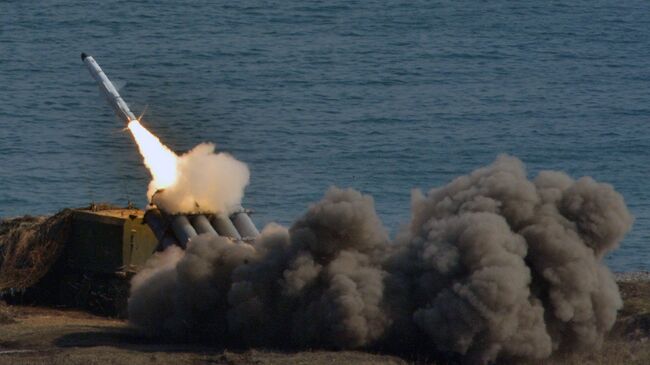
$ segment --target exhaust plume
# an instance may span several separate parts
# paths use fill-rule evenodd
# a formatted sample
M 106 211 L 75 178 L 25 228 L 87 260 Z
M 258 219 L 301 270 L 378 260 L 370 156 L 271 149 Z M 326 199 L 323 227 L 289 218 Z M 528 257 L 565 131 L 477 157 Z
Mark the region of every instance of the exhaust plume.
M 238 208 L 243 197 L 245 188 L 249 182 L 249 171 L 247 165 L 226 153 L 215 153 L 215 144 L 207 143 L 201 143 L 185 154 L 180 156 L 176 164 L 177 180 L 171 185 L 156 192 L 156 186 L 153 181 L 149 188 L 152 203 L 169 214 L 207 212 L 228 214 Z
M 320 202 L 314 204 L 288 229 L 271 223 L 254 243 L 234 243 L 225 238 L 201 235 L 193 239 L 185 252 L 173 247 L 155 255 L 133 280 L 129 302 L 130 323 L 150 333 L 181 338 L 208 336 L 219 343 L 308 348 L 385 348 L 403 352 L 415 349 L 437 353 L 456 353 L 469 362 L 485 363 L 498 359 L 544 359 L 554 352 L 597 348 L 612 325 L 622 304 L 616 283 L 602 260 L 606 253 L 616 248 L 633 222 L 622 197 L 610 186 L 587 177 L 575 180 L 560 172 L 545 171 L 529 181 L 524 166 L 517 158 L 502 155 L 492 164 L 426 193 L 413 192 L 411 221 L 391 242 L 375 211 L 372 198 L 350 189 L 331 188 Z
M 249 180 L 249 171 L 247 165 L 226 153 L 215 153 L 215 145 L 211 143 L 203 143 L 198 145 L 186 154 L 178 156 L 166 146 L 137 120 L 131 120 L 128 125 L 145 163 L 152 176 L 147 195 L 150 201 L 169 214 L 206 212 L 217 213 L 229 213 L 238 208 Z
M 177 176 L 177 155 L 166 146 L 137 120 L 131 120 L 128 124 L 128 128 L 131 132 L 138 146 L 139 152 L 143 157 L 145 165 L 150 171 L 152 178 L 149 188 L 150 192 L 148 195 L 149 199 L 156 190 L 167 188 L 176 182 Z

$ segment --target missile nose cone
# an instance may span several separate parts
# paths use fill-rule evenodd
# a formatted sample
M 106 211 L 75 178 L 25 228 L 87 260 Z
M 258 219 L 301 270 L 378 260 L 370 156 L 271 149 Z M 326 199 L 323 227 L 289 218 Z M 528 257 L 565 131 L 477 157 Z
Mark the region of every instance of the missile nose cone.
M 87 54 L 82 52 L 81 55 L 81 60 L 84 61 L 88 56 Z

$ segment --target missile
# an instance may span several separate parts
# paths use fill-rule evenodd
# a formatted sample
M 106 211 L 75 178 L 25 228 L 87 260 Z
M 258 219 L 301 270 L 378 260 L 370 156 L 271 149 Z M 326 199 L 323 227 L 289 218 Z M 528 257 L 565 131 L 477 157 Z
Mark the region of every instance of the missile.
M 127 125 L 131 120 L 135 120 L 137 119 L 131 111 L 126 103 L 119 94 L 117 90 L 98 64 L 93 57 L 81 52 L 81 58 L 92 76 L 98 84 L 100 90 L 104 95 L 118 117 L 123 120 L 124 120 Z

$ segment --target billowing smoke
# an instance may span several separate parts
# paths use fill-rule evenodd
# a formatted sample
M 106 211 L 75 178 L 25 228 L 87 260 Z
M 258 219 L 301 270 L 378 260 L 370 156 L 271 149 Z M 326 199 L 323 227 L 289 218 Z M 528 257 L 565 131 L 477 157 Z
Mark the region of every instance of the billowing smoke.
M 492 165 L 477 170 L 425 195 L 419 192 L 413 193 L 411 226 L 398 237 L 397 249 L 387 261 L 391 288 L 386 294 L 397 298 L 390 299 L 399 323 L 413 322 L 418 330 L 425 333 L 431 345 L 438 349 L 456 352 L 482 362 L 492 360 L 499 356 L 542 358 L 561 348 L 567 350 L 597 347 L 613 324 L 622 303 L 613 277 L 602 261 L 604 255 L 616 247 L 631 225 L 633 220 L 622 198 L 610 185 L 598 183 L 587 177 L 575 181 L 563 173 L 546 171 L 529 181 L 523 164 L 515 157 L 501 156 Z
M 178 157 L 176 164 L 176 178 L 173 184 L 156 192 L 155 179 L 150 187 L 149 195 L 157 206 L 169 214 L 201 212 L 229 213 L 238 208 L 249 180 L 249 171 L 247 165 L 226 153 L 215 153 L 215 145 L 210 143 L 202 143 L 197 146 L 187 153 Z
M 405 351 L 417 343 L 419 350 L 456 353 L 471 361 L 486 362 L 500 358 L 546 358 L 555 351 L 596 348 L 612 325 L 622 304 L 615 281 L 602 261 L 605 254 L 616 247 L 633 222 L 621 196 L 610 185 L 598 183 L 589 177 L 575 180 L 560 172 L 542 172 L 533 180 L 528 180 L 524 166 L 517 158 L 503 155 L 492 164 L 426 193 L 413 192 L 411 223 L 391 242 L 375 211 L 372 198 L 355 191 L 333 188 L 288 229 L 269 224 L 254 243 L 234 243 L 227 239 L 201 235 L 192 240 L 185 252 L 173 247 L 154 256 L 133 280 L 129 308 L 130 322 L 148 332 L 185 338 L 194 336 L 246 345 L 340 348 L 382 347 Z
M 276 225 L 267 226 L 254 244 L 234 243 L 227 238 L 202 235 L 193 239 L 185 252 L 174 248 L 155 255 L 144 270 L 134 278 L 129 306 L 130 321 L 155 333 L 163 332 L 183 336 L 209 332 L 213 338 L 235 338 L 246 343 L 263 345 L 279 341 L 297 346 L 358 347 L 379 339 L 390 323 L 385 312 L 381 307 L 386 273 L 380 268 L 381 254 L 388 246 L 388 236 L 375 212 L 372 198 L 351 190 L 331 189 L 321 202 L 313 206 L 290 230 Z

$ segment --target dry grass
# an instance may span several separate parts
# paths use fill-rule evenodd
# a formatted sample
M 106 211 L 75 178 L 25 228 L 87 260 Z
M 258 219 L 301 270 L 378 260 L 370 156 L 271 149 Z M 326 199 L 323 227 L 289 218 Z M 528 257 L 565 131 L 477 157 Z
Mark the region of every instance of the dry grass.
M 0 301 L 0 325 L 15 323 L 14 316 L 13 312 L 12 314 L 11 308 L 7 306 L 4 302 Z
M 650 334 L 650 282 L 627 282 L 619 284 L 624 301 L 624 308 L 619 314 L 618 320 L 613 332 L 614 334 L 626 339 L 641 341 L 647 341 Z
M 564 365 L 583 365 L 587 364 L 604 365 L 620 365 L 625 364 L 636 365 L 645 365 L 650 364 L 650 344 L 644 341 L 633 341 L 622 339 L 617 339 L 609 338 L 598 351 L 586 352 L 581 352 L 562 354 L 557 354 L 550 358 L 542 361 L 533 361 L 522 363 L 528 365 L 549 365 L 553 364 Z
M 2 221 L 0 228 L 0 292 L 9 289 L 24 289 L 33 285 L 46 275 L 63 250 L 69 234 L 71 224 L 71 210 L 65 210 L 49 218 L 41 217 L 23 217 Z

